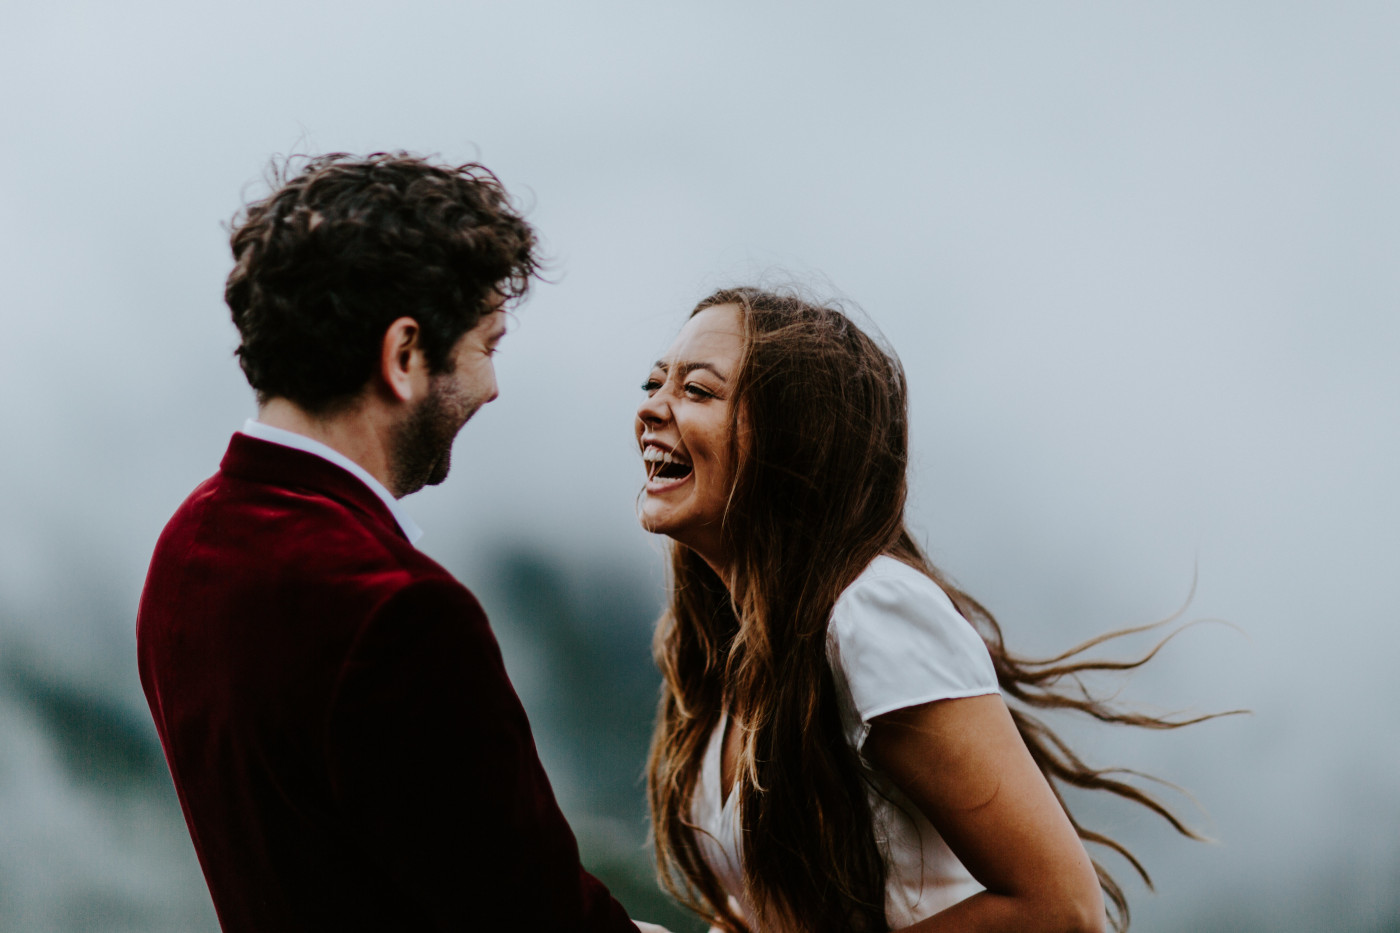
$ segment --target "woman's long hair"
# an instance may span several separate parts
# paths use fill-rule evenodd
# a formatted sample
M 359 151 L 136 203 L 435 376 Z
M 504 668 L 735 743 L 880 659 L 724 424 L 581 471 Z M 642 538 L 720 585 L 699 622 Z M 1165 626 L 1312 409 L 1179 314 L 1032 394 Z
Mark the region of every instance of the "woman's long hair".
M 690 548 L 671 544 L 671 597 L 653 644 L 664 682 L 647 774 L 657 860 L 662 881 L 678 900 L 730 933 L 746 932 L 702 854 L 691 811 L 706 746 L 725 709 L 742 734 L 735 776 L 746 892 L 763 930 L 843 933 L 888 931 L 885 910 L 886 869 L 860 761 L 843 734 L 826 649 L 828 618 L 839 595 L 879 555 L 888 554 L 934 578 L 985 640 L 1018 730 L 1058 797 L 1060 783 L 1113 793 L 1157 812 L 1182 834 L 1195 835 L 1158 801 L 1106 771 L 1090 768 L 1024 707 L 1078 710 L 1106 722 L 1168 729 L 1189 723 L 1122 712 L 1084 691 L 1076 676 L 1085 671 L 1136 667 L 1152 655 L 1125 663 L 1076 660 L 1079 652 L 1112 636 L 1102 637 L 1049 661 L 1028 661 L 1008 653 L 994 617 L 933 567 L 904 525 L 908 452 L 906 381 L 900 364 L 840 311 L 785 294 L 740 288 L 716 291 L 694 310 L 735 304 L 744 323 L 745 348 L 733 385 L 733 489 L 721 531 L 733 571 L 725 582 Z M 1127 929 L 1128 910 L 1122 890 L 1095 862 L 1117 929 Z M 1151 884 L 1144 869 L 1123 846 L 1071 819 L 1082 839 L 1115 849 Z

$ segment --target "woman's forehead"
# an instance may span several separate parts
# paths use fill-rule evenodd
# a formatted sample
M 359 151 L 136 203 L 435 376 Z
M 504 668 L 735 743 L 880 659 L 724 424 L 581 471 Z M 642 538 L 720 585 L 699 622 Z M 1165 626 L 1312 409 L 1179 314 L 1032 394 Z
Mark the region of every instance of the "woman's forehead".
M 744 329 L 740 310 L 736 304 L 712 306 L 693 315 L 682 328 L 662 362 L 672 364 L 679 362 L 693 363 L 736 362 L 742 354 L 744 343 Z

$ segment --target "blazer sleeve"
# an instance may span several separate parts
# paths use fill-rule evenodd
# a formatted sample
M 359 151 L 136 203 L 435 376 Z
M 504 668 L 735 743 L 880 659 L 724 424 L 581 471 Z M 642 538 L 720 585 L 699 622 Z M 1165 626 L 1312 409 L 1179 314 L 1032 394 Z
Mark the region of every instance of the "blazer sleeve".
M 576 840 L 558 807 L 536 751 L 526 715 L 507 676 L 496 640 L 476 599 L 455 581 L 429 580 L 409 584 L 385 601 L 366 623 L 344 667 L 327 723 L 327 757 L 332 797 L 364 858 L 404 891 L 432 931 L 492 929 L 610 931 L 637 933 L 624 908 L 580 864 Z

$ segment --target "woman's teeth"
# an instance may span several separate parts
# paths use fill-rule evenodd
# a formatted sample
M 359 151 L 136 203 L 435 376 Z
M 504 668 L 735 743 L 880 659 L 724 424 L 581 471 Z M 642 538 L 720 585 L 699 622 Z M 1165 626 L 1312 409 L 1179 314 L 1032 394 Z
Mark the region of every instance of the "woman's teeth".
M 654 479 L 661 478 L 666 479 L 681 478 L 689 474 L 692 469 L 691 465 L 671 452 L 655 447 L 646 447 L 643 451 L 643 460 L 646 465 L 649 478 Z

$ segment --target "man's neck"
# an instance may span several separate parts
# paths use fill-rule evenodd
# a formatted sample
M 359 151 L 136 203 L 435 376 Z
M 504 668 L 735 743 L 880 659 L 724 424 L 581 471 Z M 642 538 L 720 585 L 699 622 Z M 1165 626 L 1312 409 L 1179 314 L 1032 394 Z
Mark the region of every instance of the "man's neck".
M 363 468 L 395 495 L 399 495 L 392 481 L 388 451 L 388 426 L 377 414 L 373 406 L 358 401 L 332 415 L 314 415 L 288 399 L 274 398 L 259 406 L 257 420 L 269 426 L 289 431 L 315 440 L 337 451 Z

